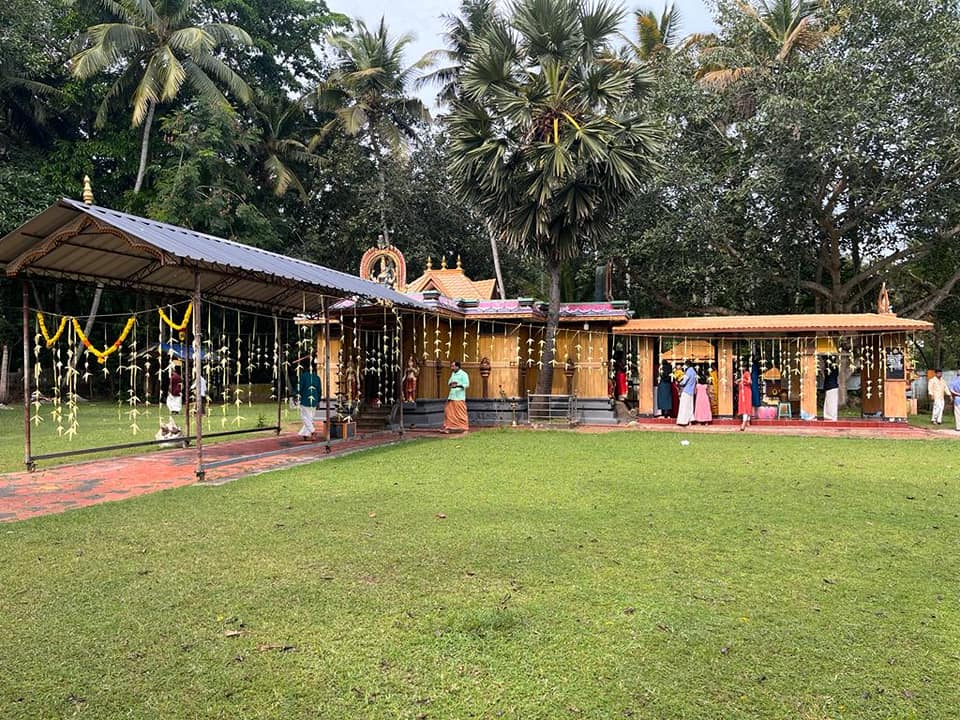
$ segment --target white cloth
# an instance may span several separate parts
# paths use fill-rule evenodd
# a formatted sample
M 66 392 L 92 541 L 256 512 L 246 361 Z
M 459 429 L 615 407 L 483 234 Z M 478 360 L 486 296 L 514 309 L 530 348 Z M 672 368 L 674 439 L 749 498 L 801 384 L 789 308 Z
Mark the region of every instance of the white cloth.
M 314 415 L 317 408 L 301 405 L 299 409 L 302 426 L 298 433 L 302 437 L 309 437 L 315 432 L 314 419 Z
M 676 424 L 682 426 L 689 425 L 693 418 L 694 410 L 694 400 L 693 396 L 687 393 L 681 393 L 680 396 L 677 420 Z
M 175 396 L 168 394 L 166 400 L 166 404 L 170 413 L 179 413 L 182 408 L 182 396 Z
M 839 388 L 825 390 L 824 397 L 823 415 L 824 420 L 835 421 L 838 419 L 838 410 Z
M 934 423 L 938 424 L 942 423 L 942 418 L 945 406 L 945 401 L 942 395 L 939 398 L 935 397 L 933 401 L 933 405 L 931 421 Z

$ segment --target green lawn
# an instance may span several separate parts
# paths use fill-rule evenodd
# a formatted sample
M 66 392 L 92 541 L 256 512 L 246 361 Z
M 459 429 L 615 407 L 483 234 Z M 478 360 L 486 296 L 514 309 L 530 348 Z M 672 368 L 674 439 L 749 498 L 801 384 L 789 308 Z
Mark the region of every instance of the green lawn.
M 33 455 L 153 440 L 161 422 L 166 422 L 170 417 L 165 405 L 139 408 L 136 420 L 138 431 L 134 433 L 128 407 L 118 408 L 117 404 L 100 401 L 79 404 L 77 415 L 78 431 L 73 438 L 59 432 L 57 422 L 53 416 L 53 404 L 44 404 L 39 412 L 43 422 L 31 425 Z M 203 432 L 218 432 L 256 428 L 258 424 L 277 425 L 277 403 L 242 404 L 239 409 L 233 405 L 211 404 Z M 22 405 L 0 412 L 0 473 L 24 470 L 24 438 L 23 413 Z M 149 446 L 106 453 L 42 460 L 37 465 L 43 467 L 117 454 L 139 454 L 152 451 Z M 282 410 L 283 424 L 298 420 L 298 413 L 284 406 Z M 208 441 L 237 440 L 236 435 L 223 438 L 210 437 Z M 64 404 L 62 427 L 68 426 L 67 408 Z M 185 430 L 185 421 L 182 415 L 177 420 L 178 425 Z M 195 430 L 191 417 L 191 432 Z
M 591 435 L 566 432 L 488 431 L 459 438 L 412 442 L 212 487 L 191 487 L 0 527 L 0 717 L 25 718 L 800 718 L 952 718 L 960 705 L 960 542 L 958 538 L 960 445 L 949 441 L 902 441 L 626 432 Z

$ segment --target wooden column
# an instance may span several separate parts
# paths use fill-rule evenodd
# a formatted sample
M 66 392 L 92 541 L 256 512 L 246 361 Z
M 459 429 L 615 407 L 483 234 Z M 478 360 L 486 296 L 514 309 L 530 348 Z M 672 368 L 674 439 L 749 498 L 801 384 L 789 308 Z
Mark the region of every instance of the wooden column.
M 656 375 L 654 371 L 654 338 L 648 337 L 640 337 L 637 352 L 637 359 L 639 382 L 637 397 L 638 405 L 637 409 L 638 415 L 652 415 L 654 411 L 654 398 L 656 383 Z
M 884 335 L 881 343 L 884 350 L 881 359 L 887 359 L 886 365 L 881 364 L 881 371 L 883 378 L 883 413 L 885 418 L 900 419 L 905 420 L 908 414 L 906 392 L 908 384 L 908 370 L 906 366 L 905 339 L 902 333 Z M 898 354 L 899 359 L 894 361 L 894 354 Z
M 21 280 L 22 298 L 22 312 L 23 376 L 22 380 L 23 390 L 24 450 L 24 459 L 26 470 L 31 472 L 35 470 L 35 464 L 32 458 L 31 431 L 31 419 L 30 415 L 31 401 L 31 373 L 32 375 L 30 352 L 29 307 L 28 303 L 29 295 L 26 280 Z
M 716 390 L 718 394 L 718 416 L 734 416 L 734 390 L 737 379 L 734 372 L 735 349 L 733 339 L 719 339 L 718 344 L 718 375 L 720 379 L 719 386 Z
M 802 391 L 800 400 L 801 418 L 804 413 L 812 417 L 817 417 L 817 371 L 816 344 L 815 338 L 801 338 L 801 356 L 800 360 L 801 382 Z

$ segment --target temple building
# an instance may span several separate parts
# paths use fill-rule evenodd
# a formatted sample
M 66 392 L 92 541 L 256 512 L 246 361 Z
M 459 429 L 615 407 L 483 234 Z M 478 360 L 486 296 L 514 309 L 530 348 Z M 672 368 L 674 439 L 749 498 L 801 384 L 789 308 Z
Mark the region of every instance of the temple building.
M 876 313 L 633 319 L 625 301 L 566 303 L 561 309 L 550 401 L 545 416 L 558 406 L 574 422 L 615 423 L 633 415 L 647 417 L 669 414 L 657 405 L 657 386 L 666 374 L 690 361 L 712 386 L 714 415 L 729 418 L 742 411 L 735 406 L 735 380 L 745 368 L 754 375 L 759 399 L 754 413 L 767 418 L 815 419 L 818 414 L 818 391 L 829 372 L 859 377 L 862 415 L 902 421 L 908 414 L 907 393 L 912 369 L 909 349 L 911 336 L 933 328 L 930 323 L 895 316 L 884 288 Z M 478 423 L 502 421 L 505 403 L 523 420 L 541 413 L 533 396 L 543 364 L 547 304 L 532 298 L 496 299 L 496 280 L 472 280 L 458 257 L 454 268 L 443 259 L 437 269 L 429 258 L 422 275 L 408 282 L 406 261 L 400 250 L 382 240 L 362 257 L 359 276 L 383 283 L 425 304 L 426 313 L 400 313 L 388 306 L 364 307 L 345 300 L 331 309 L 330 354 L 331 389 L 341 413 L 370 415 L 368 408 L 400 408 L 407 425 L 436 425 L 440 422 L 451 360 L 459 360 L 472 381 L 466 395 L 471 419 Z

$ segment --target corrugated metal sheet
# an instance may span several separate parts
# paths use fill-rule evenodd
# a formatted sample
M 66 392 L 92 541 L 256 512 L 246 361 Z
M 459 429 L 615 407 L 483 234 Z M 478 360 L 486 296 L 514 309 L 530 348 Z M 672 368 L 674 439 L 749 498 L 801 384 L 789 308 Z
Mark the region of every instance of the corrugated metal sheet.
M 383 300 L 406 308 L 427 309 L 426 305 L 385 286 L 315 264 L 172 225 L 65 198 L 0 240 L 0 264 L 8 274 L 23 274 L 78 279 L 134 289 L 169 292 L 193 292 L 195 271 L 199 274 L 203 296 L 220 300 L 296 311 L 306 309 L 315 312 L 320 306 L 320 296 L 344 297 L 357 296 L 371 300 Z
M 859 314 L 828 314 L 749 316 L 721 316 L 674 318 L 655 318 L 635 319 L 613 329 L 615 334 L 632 335 L 721 335 L 730 334 L 797 333 L 877 332 L 922 332 L 934 328 L 931 322 L 898 317 L 890 314 L 863 313 Z

